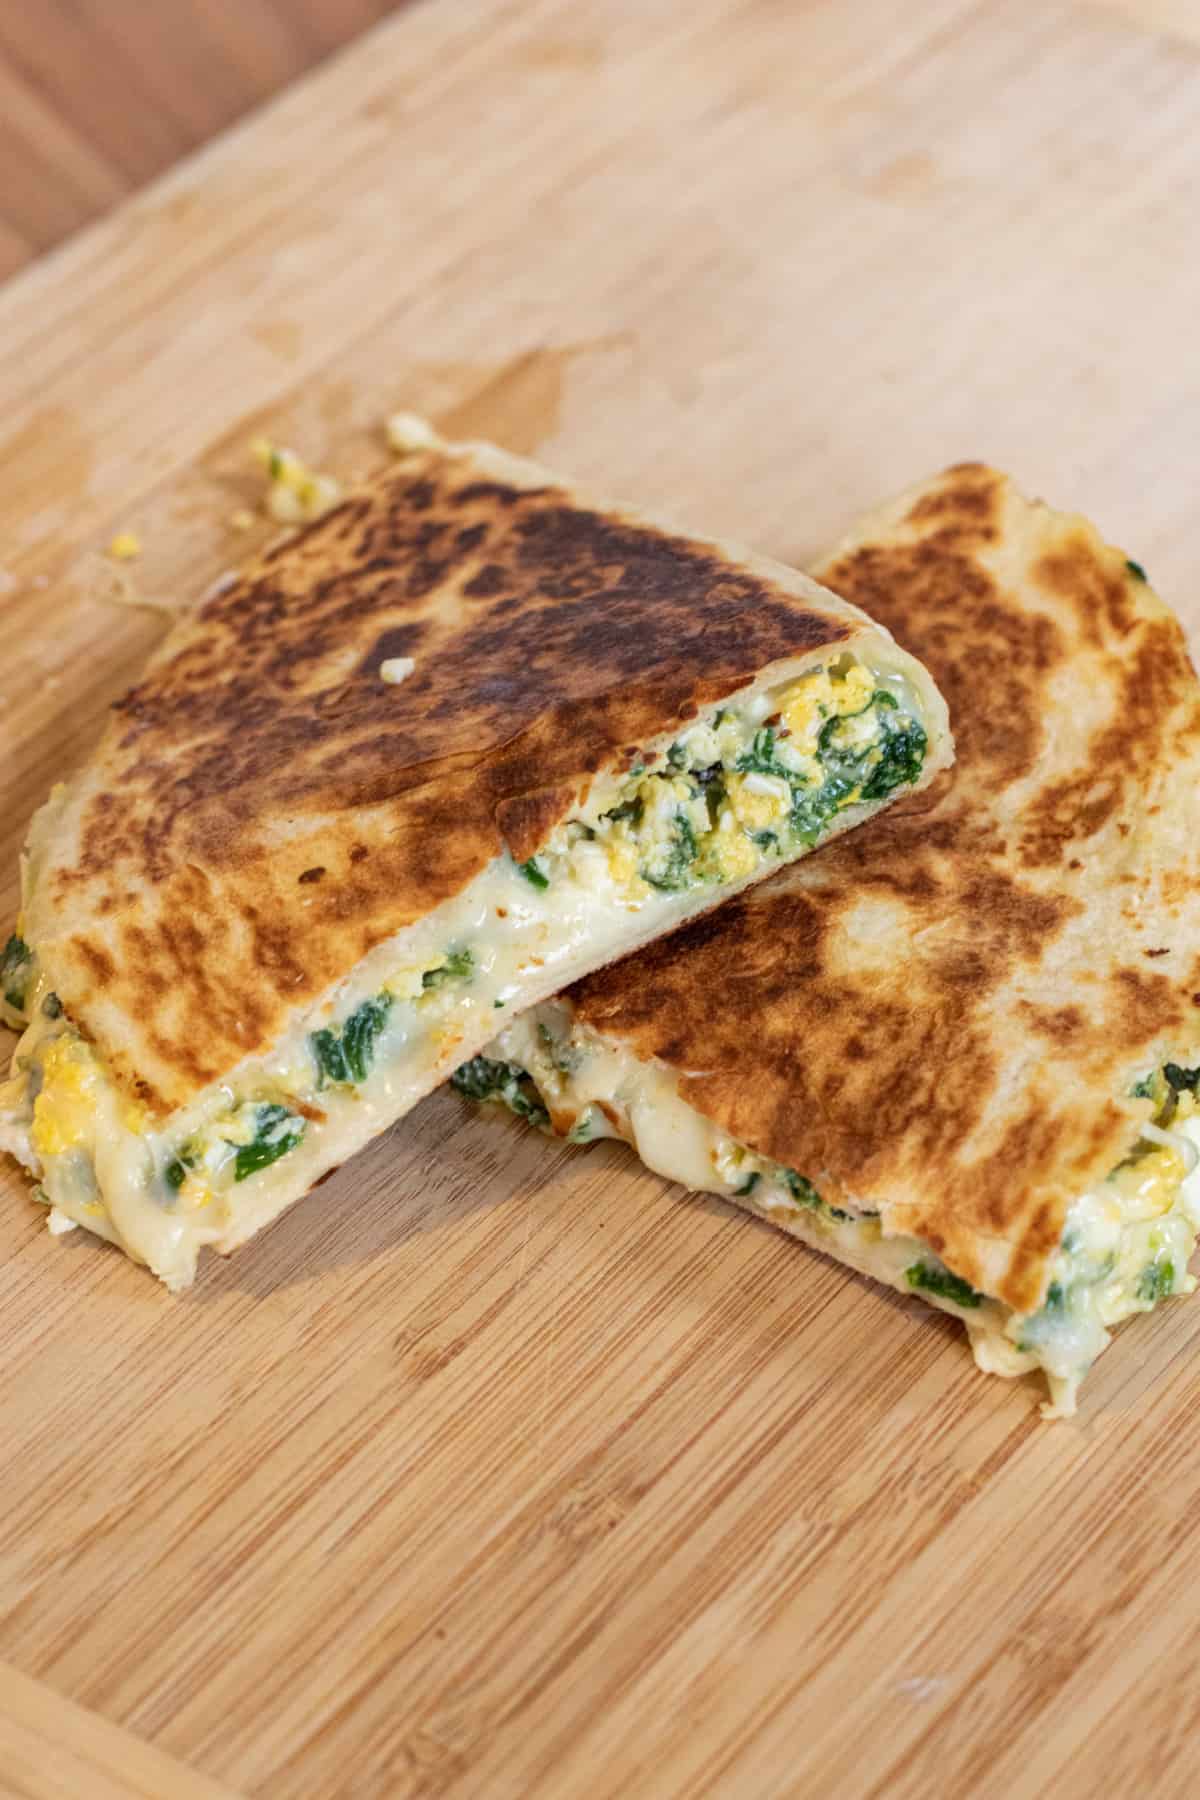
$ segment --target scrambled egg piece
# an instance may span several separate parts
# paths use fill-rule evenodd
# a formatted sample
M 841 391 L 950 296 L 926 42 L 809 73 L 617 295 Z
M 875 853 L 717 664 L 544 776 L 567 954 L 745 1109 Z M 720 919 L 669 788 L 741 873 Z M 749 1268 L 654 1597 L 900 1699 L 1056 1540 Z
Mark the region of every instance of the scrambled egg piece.
M 780 709 L 782 726 L 788 731 L 791 747 L 803 757 L 815 757 L 819 746 L 819 731 L 830 717 L 845 717 L 863 712 L 869 704 L 875 688 L 874 679 L 868 670 L 859 664 L 852 664 L 841 677 L 833 677 L 825 668 L 803 678 L 784 696 Z M 869 736 L 874 736 L 876 728 L 873 721 L 866 720 Z
M 310 470 L 292 450 L 272 444 L 268 439 L 259 438 L 251 446 L 251 452 L 267 472 L 270 484 L 266 504 L 269 515 L 282 524 L 297 525 L 310 523 L 321 517 L 341 501 L 343 488 L 334 477 Z
M 1115 1216 L 1118 1226 L 1121 1222 L 1138 1223 L 1164 1215 L 1175 1204 L 1186 1169 L 1182 1153 L 1171 1145 L 1161 1145 L 1138 1156 L 1115 1171 L 1109 1182 L 1119 1190 L 1120 1200 L 1108 1200 L 1107 1205 Z
M 748 830 L 767 829 L 788 815 L 791 803 L 791 793 L 787 783 L 781 778 L 751 773 L 746 775 L 732 774 L 727 777 L 726 787 L 728 804 L 734 820 Z
M 114 536 L 108 545 L 108 555 L 116 561 L 128 561 L 136 559 L 141 554 L 142 545 L 138 535 L 131 531 L 123 531 Z
M 42 1085 L 34 1103 L 31 1137 L 34 1149 L 42 1160 L 88 1145 L 94 1132 L 98 1091 L 102 1081 L 102 1074 L 90 1050 L 80 1039 L 65 1034 L 49 1042 L 42 1056 Z
M 755 846 L 735 824 L 731 814 L 723 814 L 712 840 L 712 847 L 723 879 L 736 880 L 748 875 L 758 867 L 761 857 Z

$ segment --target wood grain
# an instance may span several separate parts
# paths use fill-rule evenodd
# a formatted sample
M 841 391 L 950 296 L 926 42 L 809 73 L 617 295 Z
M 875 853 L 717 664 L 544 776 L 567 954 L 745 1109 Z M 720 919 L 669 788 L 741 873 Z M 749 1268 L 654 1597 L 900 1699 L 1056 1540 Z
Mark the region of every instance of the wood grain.
M 38 0 L 36 5 L 0 7 L 0 278 L 106 210 L 394 9 L 398 0 L 242 0 L 218 7 L 182 0 Z
M 1181 1302 L 1131 1326 L 1098 1367 L 1077 1422 L 1042 1426 L 1031 1387 L 980 1378 L 954 1328 L 709 1203 L 687 1202 L 611 1145 L 574 1154 L 467 1111 L 443 1092 L 240 1255 L 174 1301 L 123 1260 L 74 1236 L 54 1242 L 11 1168 L 2 1187 L 0 1649 L 18 1669 L 198 1772 L 255 1796 L 977 1796 L 1190 1792 L 1197 1727 L 1200 1306 Z M 8 906 L 28 812 L 93 739 L 104 707 L 163 629 L 158 615 L 110 605 L 102 545 L 122 525 L 146 541 L 132 578 L 149 599 L 191 598 L 241 552 L 228 518 L 253 489 L 244 444 L 261 427 L 346 472 L 383 455 L 378 421 L 399 404 L 553 460 L 583 480 L 803 562 L 882 496 L 958 457 L 985 455 L 1058 505 L 1085 507 L 1200 628 L 1194 584 L 1200 168 L 1200 62 L 1191 44 L 1094 4 L 985 8 L 964 0 L 787 6 L 779 0 L 464 1 L 416 7 L 0 292 L 2 861 Z
M 0 1800 L 237 1800 L 231 1791 L 194 1772 L 167 1755 L 53 1692 L 9 1665 L 0 1665 Z

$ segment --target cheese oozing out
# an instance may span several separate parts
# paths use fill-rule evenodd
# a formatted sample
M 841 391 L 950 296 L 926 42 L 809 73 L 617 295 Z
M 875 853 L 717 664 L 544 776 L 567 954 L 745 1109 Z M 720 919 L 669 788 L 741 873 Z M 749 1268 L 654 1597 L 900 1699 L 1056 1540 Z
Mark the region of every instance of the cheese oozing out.
M 231 1249 L 405 1111 L 490 1034 L 499 1014 L 535 1003 L 593 965 L 648 941 L 764 872 L 766 865 L 796 857 L 918 778 L 928 748 L 918 706 L 902 675 L 843 654 L 763 693 L 746 690 L 666 746 L 639 755 L 628 770 L 598 776 L 585 802 L 526 864 L 500 857 L 454 900 L 370 953 L 349 978 L 300 1018 L 271 1052 L 249 1060 L 162 1122 L 111 1081 L 100 1051 L 81 1034 L 57 1000 L 34 946 L 12 938 L 0 966 L 7 1006 L 29 1020 L 0 1093 L 0 1142 L 31 1169 L 54 1213 L 112 1240 L 176 1288 L 190 1283 L 202 1245 Z
M 580 1144 L 601 1137 L 621 1137 L 657 1173 L 687 1188 L 728 1198 L 867 1276 L 902 1292 L 911 1292 L 962 1320 L 979 1368 L 1010 1377 L 1041 1369 L 1052 1397 L 1045 1416 L 1069 1416 L 1076 1408 L 1079 1385 L 1119 1321 L 1197 1286 L 1187 1267 L 1200 1227 L 1200 1114 L 1195 1091 L 1200 1070 L 1181 1070 L 1171 1063 L 1139 1087 L 1156 1102 L 1156 1121 L 1145 1126 L 1127 1157 L 1096 1190 L 1080 1195 L 1069 1210 L 1041 1307 L 1025 1316 L 969 1286 L 915 1237 L 887 1232 L 879 1212 L 831 1204 L 821 1195 L 819 1178 L 773 1163 L 727 1135 L 683 1099 L 673 1072 L 579 1026 L 562 1002 L 549 1001 L 512 1020 L 483 1054 L 458 1069 L 452 1082 L 469 1099 L 499 1102 L 541 1128 Z

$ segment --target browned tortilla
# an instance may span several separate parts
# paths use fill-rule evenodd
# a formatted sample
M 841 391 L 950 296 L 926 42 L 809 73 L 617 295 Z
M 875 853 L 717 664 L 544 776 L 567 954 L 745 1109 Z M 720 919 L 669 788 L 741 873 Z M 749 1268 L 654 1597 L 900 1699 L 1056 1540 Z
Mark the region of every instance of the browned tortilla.
M 71 1020 L 104 1051 L 116 1080 L 161 1116 L 278 1039 L 292 1016 L 349 973 L 367 951 L 461 892 L 506 847 L 523 862 L 580 801 L 598 770 L 624 768 L 648 739 L 666 735 L 776 664 L 880 636 L 861 616 L 803 576 L 729 548 L 660 529 L 621 509 L 597 509 L 544 471 L 487 448 L 439 446 L 408 456 L 297 538 L 271 550 L 172 631 L 140 682 L 120 703 L 97 754 L 34 826 L 25 927 Z M 380 679 L 381 663 L 404 656 L 416 670 L 398 686 Z
M 1039 1304 L 1069 1203 L 1124 1157 L 1152 1103 L 1130 1095 L 1135 1080 L 1170 1057 L 1194 1063 L 1200 1032 L 1200 692 L 1178 623 L 1131 566 L 1083 520 L 1025 501 L 1000 473 L 963 464 L 875 515 L 817 574 L 888 627 L 925 664 L 949 701 L 958 762 L 928 789 L 663 942 L 580 983 L 568 994 L 582 1023 L 678 1070 L 683 1097 L 737 1140 L 813 1179 L 824 1196 L 881 1209 L 889 1228 L 924 1239 L 965 1280 L 1025 1313 Z

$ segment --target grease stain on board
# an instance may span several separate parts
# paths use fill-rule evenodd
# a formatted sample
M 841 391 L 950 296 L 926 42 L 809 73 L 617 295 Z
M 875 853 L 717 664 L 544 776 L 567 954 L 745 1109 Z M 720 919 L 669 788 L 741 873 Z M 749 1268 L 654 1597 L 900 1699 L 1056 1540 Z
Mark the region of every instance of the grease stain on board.
M 560 426 L 571 365 L 583 357 L 632 346 L 634 335 L 627 331 L 555 346 L 536 346 L 496 366 L 469 364 L 436 365 L 427 372 L 437 378 L 450 378 L 462 397 L 430 410 L 434 425 L 447 438 L 453 440 L 487 438 L 518 455 L 532 455 Z

